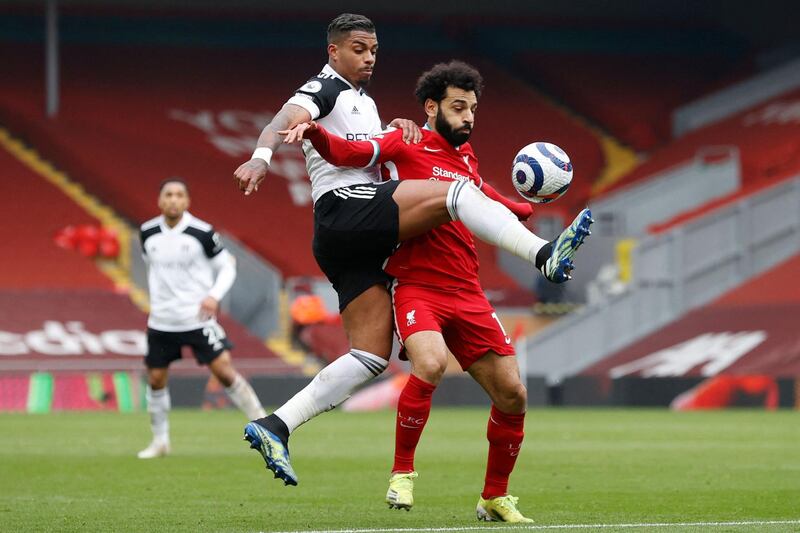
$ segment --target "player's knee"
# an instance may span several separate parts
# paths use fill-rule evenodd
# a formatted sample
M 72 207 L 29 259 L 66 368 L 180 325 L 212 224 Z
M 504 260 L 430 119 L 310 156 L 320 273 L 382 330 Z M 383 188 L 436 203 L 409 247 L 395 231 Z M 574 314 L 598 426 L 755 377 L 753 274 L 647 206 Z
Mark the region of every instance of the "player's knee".
M 419 361 L 415 361 L 414 366 L 414 373 L 423 380 L 434 385 L 438 385 L 442 378 L 447 368 L 447 361 L 446 354 L 441 354 L 443 357 L 429 357 Z
M 167 385 L 167 376 L 166 372 L 160 372 L 162 371 L 155 372 L 151 370 L 148 373 L 148 384 L 152 390 L 159 390 L 165 388 Z
M 502 391 L 500 405 L 496 406 L 503 412 L 511 414 L 519 414 L 525 412 L 527 405 L 527 388 L 520 382 Z

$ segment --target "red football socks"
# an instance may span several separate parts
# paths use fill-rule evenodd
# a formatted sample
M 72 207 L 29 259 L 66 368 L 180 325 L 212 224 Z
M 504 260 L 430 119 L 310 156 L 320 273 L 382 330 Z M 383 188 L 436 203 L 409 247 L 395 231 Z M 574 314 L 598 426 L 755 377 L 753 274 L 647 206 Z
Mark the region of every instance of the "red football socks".
M 396 425 L 396 437 L 395 458 L 392 472 L 414 472 L 414 454 L 422 432 L 430 414 L 432 394 L 437 387 L 411 375 L 399 398 Z
M 500 411 L 493 404 L 487 430 L 487 438 L 489 442 L 489 449 L 484 489 L 481 496 L 485 499 L 506 495 L 510 475 L 513 470 L 518 455 L 520 451 L 524 435 L 524 420 L 525 414 L 507 414 Z

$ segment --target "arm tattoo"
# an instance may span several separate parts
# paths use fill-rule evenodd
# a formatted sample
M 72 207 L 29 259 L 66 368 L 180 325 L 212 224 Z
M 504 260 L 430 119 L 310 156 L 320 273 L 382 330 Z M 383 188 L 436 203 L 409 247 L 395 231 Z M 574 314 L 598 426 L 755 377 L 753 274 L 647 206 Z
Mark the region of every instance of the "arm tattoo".
M 294 104 L 286 104 L 274 117 L 272 121 L 263 129 L 257 143 L 257 147 L 267 147 L 275 151 L 280 146 L 282 139 L 277 132 L 282 130 L 289 129 L 303 122 L 310 121 L 311 117 L 307 110 Z

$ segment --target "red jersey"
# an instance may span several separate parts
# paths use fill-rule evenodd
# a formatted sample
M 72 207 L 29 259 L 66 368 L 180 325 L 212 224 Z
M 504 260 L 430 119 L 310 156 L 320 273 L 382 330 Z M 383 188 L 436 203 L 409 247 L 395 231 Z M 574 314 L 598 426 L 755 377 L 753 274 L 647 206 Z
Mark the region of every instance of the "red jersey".
M 530 204 L 516 204 L 505 199 L 483 182 L 478 173 L 478 162 L 469 143 L 454 148 L 439 134 L 427 129 L 422 129 L 422 140 L 417 144 L 403 143 L 401 130 L 395 130 L 378 135 L 367 141 L 346 141 L 329 133 L 319 126 L 317 130 L 305 134 L 324 159 L 338 166 L 368 166 L 381 162 L 391 178 L 399 180 L 416 179 L 448 181 L 471 181 L 493 199 L 500 201 L 519 215 L 522 210 L 529 216 Z M 454 221 L 442 225 L 419 236 L 403 241 L 385 265 L 385 271 L 403 284 L 412 284 L 432 287 L 441 290 L 467 289 L 481 291 L 478 274 L 479 263 L 472 234 L 461 222 Z

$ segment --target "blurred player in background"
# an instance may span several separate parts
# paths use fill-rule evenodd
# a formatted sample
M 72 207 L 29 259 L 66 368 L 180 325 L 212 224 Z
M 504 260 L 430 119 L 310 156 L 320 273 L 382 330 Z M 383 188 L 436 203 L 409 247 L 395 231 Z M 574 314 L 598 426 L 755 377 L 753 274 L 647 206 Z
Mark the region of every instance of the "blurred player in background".
M 396 424 L 396 454 L 386 500 L 391 507 L 409 510 L 413 506 L 414 452 L 430 412 L 432 394 L 447 368 L 449 348 L 463 368 L 487 391 L 493 403 L 488 428 L 489 454 L 484 487 L 477 508 L 478 519 L 520 523 L 533 522 L 516 509 L 517 499 L 507 493 L 508 481 L 522 443 L 527 391 L 521 380 L 511 341 L 481 288 L 478 275 L 478 257 L 472 236 L 462 223 L 455 220 L 401 243 L 386 265 L 385 271 L 396 279 L 392 286 L 395 326 L 412 365 L 412 374 L 400 396 Z M 330 134 L 315 122 L 299 125 L 289 132 L 285 142 L 293 142 L 305 136 L 325 159 L 334 164 L 347 167 L 359 167 L 377 161 L 391 168 L 394 179 L 433 180 L 456 184 L 456 193 L 471 182 L 490 197 L 504 204 L 521 220 L 533 214 L 531 204 L 510 202 L 479 177 L 477 161 L 468 140 L 474 127 L 475 112 L 482 87 L 482 78 L 476 70 L 465 63 L 454 61 L 435 66 L 418 80 L 416 95 L 428 117 L 421 141 L 418 145 L 405 145 L 398 130 L 378 135 L 369 140 L 348 142 Z M 584 209 L 553 245 L 569 249 L 569 259 L 587 235 L 591 220 L 589 209 Z
M 338 294 L 339 308 L 352 349 L 322 370 L 311 383 L 271 415 L 247 425 L 244 438 L 263 455 L 268 468 L 287 484 L 297 485 L 297 477 L 289 461 L 288 436 L 303 423 L 342 402 L 356 389 L 385 370 L 392 348 L 391 300 L 386 286 L 390 278 L 381 268 L 398 243 L 452 220 L 460 220 L 473 234 L 530 262 L 554 283 L 568 280 L 571 267 L 567 250 L 554 248 L 551 243 L 532 234 L 505 206 L 488 198 L 472 184 L 422 180 L 384 182 L 376 158 L 359 168 L 339 168 L 325 161 L 310 143 L 304 143 L 303 148 L 312 185 L 315 221 L 313 250 L 316 260 Z M 239 167 L 233 175 L 239 187 L 247 196 L 257 190 L 267 173 L 271 156 L 281 143 L 280 132 L 313 119 L 344 139 L 365 140 L 381 133 L 382 125 L 374 102 L 364 91 L 375 66 L 378 43 L 373 23 L 362 15 L 344 14 L 335 18 L 328 27 L 328 64 L 293 95 L 262 133 L 252 159 Z M 403 129 L 403 142 L 418 141 L 419 131 L 412 121 L 397 119 L 390 124 Z
M 266 415 L 252 387 L 233 367 L 229 350 L 231 346 L 216 318 L 220 301 L 232 286 L 236 276 L 235 258 L 223 247 L 219 236 L 209 224 L 193 216 L 187 211 L 190 202 L 187 184 L 182 179 L 172 178 L 162 183 L 157 201 L 162 215 L 142 224 L 140 235 L 144 258 L 148 266 L 148 281 L 151 310 L 148 319 L 148 352 L 145 358 L 148 380 L 146 396 L 153 437 L 151 444 L 137 454 L 140 459 L 147 459 L 167 455 L 170 451 L 168 414 L 171 404 L 167 383 L 169 364 L 180 358 L 182 346 L 190 346 L 199 364 L 207 365 L 212 374 L 223 384 L 230 399 L 252 420 Z

